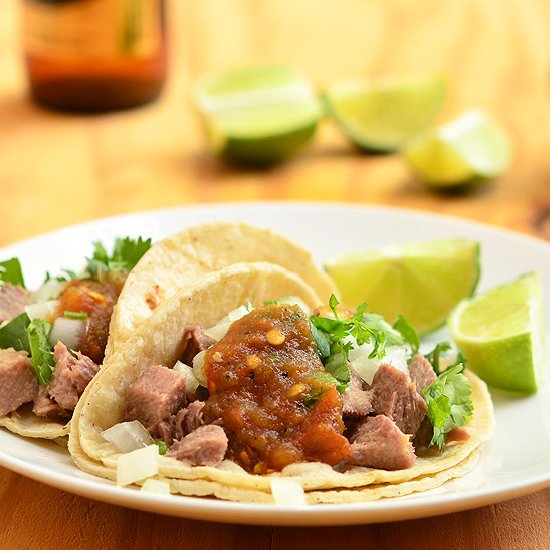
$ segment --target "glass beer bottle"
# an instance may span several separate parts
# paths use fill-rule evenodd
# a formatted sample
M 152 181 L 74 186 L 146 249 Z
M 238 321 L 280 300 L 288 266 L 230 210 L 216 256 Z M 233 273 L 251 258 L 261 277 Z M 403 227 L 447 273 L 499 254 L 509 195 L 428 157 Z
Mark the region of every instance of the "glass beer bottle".
M 145 104 L 157 98 L 162 89 L 165 78 L 166 64 L 165 0 L 23 0 L 23 40 L 31 94 L 36 101 L 45 106 L 63 110 L 87 112 L 101 112 L 129 108 Z

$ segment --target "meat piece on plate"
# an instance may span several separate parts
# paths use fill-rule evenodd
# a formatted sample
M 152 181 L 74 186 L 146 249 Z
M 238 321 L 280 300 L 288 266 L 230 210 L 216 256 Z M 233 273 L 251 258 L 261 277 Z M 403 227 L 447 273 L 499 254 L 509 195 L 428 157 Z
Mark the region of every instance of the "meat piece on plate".
M 372 410 L 371 395 L 369 391 L 364 390 L 364 386 L 363 381 L 355 371 L 350 366 L 350 373 L 351 377 L 349 385 L 342 394 L 343 411 L 344 417 L 359 417 L 368 415 Z
M 126 396 L 124 421 L 138 420 L 152 433 L 160 422 L 168 420 L 171 415 L 175 414 L 186 405 L 186 377 L 184 373 L 158 365 L 154 365 L 145 369 L 141 375 L 131 386 Z
M 71 416 L 71 411 L 63 409 L 60 405 L 56 403 L 54 399 L 50 396 L 47 385 L 40 385 L 38 392 L 34 400 L 33 408 L 32 410 L 34 414 L 41 417 L 56 418 L 67 418 Z
M 426 403 L 416 390 L 416 385 L 409 378 L 406 373 L 388 364 L 382 364 L 375 373 L 370 392 L 371 392 L 373 412 L 377 415 L 383 414 L 392 419 L 403 433 L 412 435 L 416 433 L 427 412 L 427 407 Z
M 87 385 L 99 370 L 99 366 L 94 363 L 90 358 L 76 351 L 76 358 L 71 354 L 63 343 L 59 342 L 54 346 L 54 360 L 55 364 L 53 377 L 51 381 L 48 385 L 48 393 L 61 408 L 68 410 L 74 410 L 79 399 Z
M 417 353 L 413 358 L 408 367 L 411 380 L 416 383 L 416 390 L 420 393 L 429 386 L 436 380 L 437 376 L 431 364 L 427 358 Z
M 406 469 L 412 467 L 415 461 L 414 449 L 410 441 L 410 437 L 404 434 L 391 419 L 384 415 L 380 415 L 373 417 L 366 417 L 357 424 L 350 439 L 351 445 L 351 453 L 346 462 L 356 465 L 389 470 Z
M 23 404 L 33 401 L 38 391 L 38 382 L 33 370 L 31 361 L 27 356 L 26 352 L 21 351 L 17 351 L 12 348 L 0 349 L 0 417 L 14 411 Z
M 170 449 L 166 456 L 172 457 L 182 461 L 188 462 L 191 466 L 209 466 L 216 467 L 221 463 L 225 455 L 228 444 L 228 440 L 223 428 L 217 425 L 209 425 L 205 426 L 201 426 L 180 440 L 175 442 Z
M 191 365 L 194 358 L 198 353 L 207 349 L 213 345 L 215 341 L 204 333 L 202 327 L 195 325 L 189 325 L 184 329 L 183 342 L 185 342 L 185 346 L 180 359 L 184 364 Z
M 202 410 L 205 404 L 203 401 L 194 401 L 189 404 L 187 408 L 179 410 L 175 415 L 171 415 L 168 419 L 159 422 L 153 435 L 158 439 L 163 439 L 169 446 L 174 441 L 182 438 L 204 424 Z
M 24 308 L 29 303 L 27 291 L 21 287 L 7 283 L 0 286 L 0 323 L 4 321 L 9 320 L 24 312 Z

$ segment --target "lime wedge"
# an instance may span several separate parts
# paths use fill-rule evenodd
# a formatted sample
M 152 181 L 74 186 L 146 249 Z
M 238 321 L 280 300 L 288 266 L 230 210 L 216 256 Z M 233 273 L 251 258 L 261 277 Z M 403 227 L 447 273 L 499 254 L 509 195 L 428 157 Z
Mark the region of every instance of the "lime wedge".
M 369 310 L 382 314 L 391 323 L 401 314 L 412 324 L 419 333 L 426 333 L 443 325 L 449 313 L 463 298 L 472 294 L 479 278 L 479 246 L 477 242 L 458 239 L 451 239 L 389 247 L 376 251 L 345 254 L 329 258 L 325 264 L 325 268 L 337 284 L 346 305 L 355 307 L 367 301 Z
M 448 324 L 454 340 L 468 361 L 467 366 L 493 387 L 512 392 L 532 393 L 538 390 L 543 357 L 544 335 L 542 312 L 542 289 L 540 272 L 533 272 L 524 275 L 512 283 L 493 289 L 460 303 L 450 316 Z
M 504 131 L 484 112 L 477 110 L 471 110 L 452 122 L 435 130 L 427 132 L 413 141 L 404 152 L 405 158 L 413 170 L 428 186 L 436 188 L 451 188 L 478 181 L 483 181 L 500 175 L 507 169 L 511 161 L 512 153 L 510 142 Z
M 311 138 L 321 117 L 321 106 L 311 85 L 292 69 L 280 66 L 255 66 L 229 70 L 201 80 L 195 89 L 195 99 L 203 120 L 209 143 L 213 151 L 234 161 L 255 164 L 267 164 L 279 161 L 293 154 Z
M 370 82 L 357 80 L 339 83 L 331 86 L 323 94 L 329 113 L 340 128 L 355 143 L 366 150 L 378 152 L 388 152 L 398 150 L 415 135 L 429 124 L 440 110 L 445 94 L 445 81 L 440 77 L 407 80 L 382 79 Z

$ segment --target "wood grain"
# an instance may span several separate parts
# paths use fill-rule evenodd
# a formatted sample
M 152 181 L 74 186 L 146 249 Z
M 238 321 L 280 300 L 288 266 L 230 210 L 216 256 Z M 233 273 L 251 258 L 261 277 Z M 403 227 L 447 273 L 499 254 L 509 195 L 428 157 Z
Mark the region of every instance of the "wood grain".
M 1 0 L 0 33 L 0 245 L 57 227 L 102 216 L 197 202 L 249 200 L 328 200 L 397 205 L 468 217 L 550 239 L 550 3 L 544 0 L 326 0 L 200 0 L 171 0 L 170 6 L 171 73 L 162 100 L 146 108 L 96 117 L 67 116 L 42 110 L 28 102 L 19 42 L 17 0 Z M 275 62 L 293 65 L 311 77 L 319 88 L 340 78 L 363 75 L 441 73 L 449 78 L 449 95 L 440 120 L 448 119 L 471 107 L 482 107 L 494 115 L 509 131 L 515 146 L 515 161 L 506 175 L 470 194 L 442 195 L 431 193 L 412 177 L 397 156 L 360 156 L 329 122 L 324 122 L 311 146 L 294 160 L 266 171 L 240 171 L 213 158 L 206 152 L 189 96 L 193 81 L 204 72 L 250 62 Z M 0 548 L 190 548 L 214 549 L 359 548 L 550 549 L 550 491 L 473 511 L 424 520 L 348 528 L 291 529 L 242 527 L 186 521 L 123 509 L 73 496 L 0 469 Z

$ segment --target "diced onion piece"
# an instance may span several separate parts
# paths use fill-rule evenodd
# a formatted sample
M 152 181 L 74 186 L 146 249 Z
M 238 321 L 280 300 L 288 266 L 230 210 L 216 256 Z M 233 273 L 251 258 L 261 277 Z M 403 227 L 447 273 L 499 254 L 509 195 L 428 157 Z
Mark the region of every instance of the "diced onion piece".
M 186 393 L 194 393 L 199 385 L 199 382 L 196 377 L 193 371 L 192 367 L 178 360 L 172 369 L 181 372 L 185 375 L 186 379 Z
M 141 491 L 150 493 L 165 494 L 170 494 L 170 486 L 168 482 L 164 480 L 155 479 L 153 478 L 149 478 L 142 484 Z
M 398 369 L 408 373 L 407 360 L 409 350 L 408 345 L 394 346 L 387 347 L 385 350 L 386 354 L 382 359 L 374 358 L 368 358 L 373 349 L 373 345 L 369 343 L 350 350 L 349 355 L 349 359 L 352 367 L 363 380 L 368 384 L 372 384 L 373 378 L 376 372 L 381 364 L 388 364 Z
M 59 340 L 69 348 L 75 350 L 79 350 L 83 339 L 85 335 L 87 322 L 86 319 L 73 319 L 62 317 L 57 317 L 54 322 L 49 337 L 50 343 L 54 346 Z
M 158 445 L 154 444 L 119 456 L 117 463 L 117 485 L 122 486 L 128 485 L 148 478 L 158 474 L 159 456 L 159 450 Z
M 279 304 L 283 304 L 296 305 L 300 307 L 305 313 L 310 314 L 311 310 L 304 301 L 300 298 L 296 296 L 289 296 L 281 298 L 276 302 Z
M 271 491 L 276 505 L 295 506 L 303 506 L 307 504 L 302 486 L 296 480 L 275 477 L 270 480 Z
M 111 443 L 122 453 L 127 453 L 153 444 L 154 440 L 144 426 L 138 420 L 120 423 L 102 432 L 102 437 L 107 441 Z
M 55 279 L 50 279 L 43 284 L 33 295 L 33 302 L 37 303 L 44 302 L 52 300 L 57 299 L 63 290 L 66 284 L 66 281 L 59 281 Z
M 235 321 L 240 319 L 249 313 L 249 310 L 244 306 L 239 306 L 239 307 L 231 311 L 222 319 L 215 325 L 205 330 L 205 334 L 214 340 L 219 341 L 227 332 L 231 324 Z
M 59 300 L 49 300 L 51 301 L 40 302 L 31 304 L 26 306 L 25 310 L 30 320 L 37 318 L 42 319 L 46 319 L 50 315 L 54 313 L 57 308 L 59 304 Z
M 207 387 L 207 382 L 204 361 L 205 363 L 205 358 L 206 350 L 200 352 L 194 357 L 193 362 L 193 373 L 199 384 L 204 387 Z

